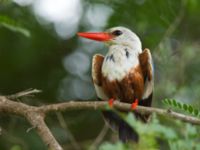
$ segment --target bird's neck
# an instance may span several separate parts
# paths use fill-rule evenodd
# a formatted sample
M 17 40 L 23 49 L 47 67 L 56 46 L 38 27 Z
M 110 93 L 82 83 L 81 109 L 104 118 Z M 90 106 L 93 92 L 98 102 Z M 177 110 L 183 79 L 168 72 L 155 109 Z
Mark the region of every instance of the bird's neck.
M 107 46 L 108 44 L 109 50 L 110 50 L 116 47 L 119 47 L 126 48 L 126 47 L 130 49 L 134 52 L 137 53 L 141 53 L 142 51 L 142 46 L 140 41 L 134 42 L 126 41 L 128 42 L 118 43 L 110 42 L 106 42 Z
M 142 50 L 141 46 L 137 45 L 129 44 L 123 43 L 125 44 L 120 44 L 110 45 L 109 48 L 108 53 L 112 52 L 116 52 L 114 51 L 117 50 L 116 53 L 121 53 L 122 50 L 123 52 L 126 48 L 129 52 L 129 53 L 133 54 L 137 57 L 141 52 L 142 54 Z

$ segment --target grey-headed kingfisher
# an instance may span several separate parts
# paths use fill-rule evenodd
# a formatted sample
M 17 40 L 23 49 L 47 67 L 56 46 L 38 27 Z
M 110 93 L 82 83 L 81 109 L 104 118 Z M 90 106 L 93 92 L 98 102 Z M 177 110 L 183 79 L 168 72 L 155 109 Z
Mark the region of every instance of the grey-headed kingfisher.
M 111 107 L 114 100 L 119 100 L 123 102 L 132 104 L 130 108 L 135 109 L 139 105 L 149 107 L 151 106 L 153 93 L 153 70 L 152 59 L 151 54 L 149 49 L 142 50 L 142 46 L 141 42 L 139 38 L 135 33 L 128 29 L 124 27 L 114 27 L 109 29 L 104 32 L 84 32 L 78 33 L 79 36 L 93 40 L 104 42 L 108 47 L 108 51 L 106 55 L 97 54 L 93 56 L 92 65 L 92 77 L 96 92 L 97 96 L 102 100 L 109 100 L 109 104 Z M 138 141 L 139 137 L 136 131 L 118 115 L 118 114 L 111 110 L 102 111 L 104 118 L 111 128 L 113 128 L 119 132 L 119 139 L 124 142 L 131 141 Z M 135 113 L 136 118 L 140 119 L 145 122 L 147 122 L 149 118 L 150 114 L 144 115 L 137 113 Z

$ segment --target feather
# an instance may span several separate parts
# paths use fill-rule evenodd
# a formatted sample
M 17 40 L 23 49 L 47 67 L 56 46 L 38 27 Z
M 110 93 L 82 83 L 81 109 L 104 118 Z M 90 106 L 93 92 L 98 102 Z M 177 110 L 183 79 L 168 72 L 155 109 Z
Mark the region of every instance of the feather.
M 149 49 L 144 49 L 142 53 L 139 55 L 140 65 L 142 69 L 143 74 L 145 82 L 144 86 L 144 90 L 142 98 L 139 102 L 139 105 L 149 107 L 151 106 L 153 94 L 153 82 L 154 84 L 153 77 L 153 66 L 152 57 Z M 143 122 L 148 122 L 150 118 L 151 114 L 142 115 L 138 113 L 135 113 L 136 117 L 140 118 Z
M 102 74 L 101 70 L 104 59 L 104 56 L 100 55 L 101 54 L 97 54 L 93 56 L 92 63 L 92 77 L 96 93 L 99 98 L 103 100 L 107 100 L 109 99 L 105 94 L 104 90 L 103 90 L 101 85 L 102 83 Z
M 104 56 L 99 54 L 97 54 L 93 56 L 92 63 L 92 78 L 94 83 L 100 86 L 101 84 L 101 77 L 102 75 L 101 70 L 104 59 Z
M 137 132 L 126 122 L 116 113 L 110 110 L 105 110 L 107 111 L 102 111 L 102 113 L 104 117 L 105 120 L 112 129 L 119 132 L 119 138 L 122 142 L 126 142 L 132 140 L 130 141 L 138 142 L 139 140 L 139 136 Z

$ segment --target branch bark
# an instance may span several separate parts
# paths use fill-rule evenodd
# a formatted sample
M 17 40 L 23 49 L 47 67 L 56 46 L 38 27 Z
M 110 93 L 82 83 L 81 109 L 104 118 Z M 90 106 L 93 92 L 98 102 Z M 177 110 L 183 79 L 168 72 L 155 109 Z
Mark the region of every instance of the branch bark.
M 30 94 L 34 94 L 39 92 L 39 90 L 34 89 L 32 90 L 26 91 L 17 93 L 10 96 L 0 96 L 0 113 L 7 113 L 16 115 L 21 116 L 27 119 L 27 120 L 36 130 L 38 134 L 46 145 L 52 150 L 62 150 L 62 148 L 55 138 L 54 137 L 46 124 L 44 120 L 45 118 L 45 114 L 36 107 L 27 105 L 20 102 L 16 102 L 11 100 L 10 98 L 16 98 L 14 99 L 24 96 L 29 96 Z
M 56 150 L 62 150 L 62 148 L 55 138 L 52 134 L 45 122 L 45 117 L 48 113 L 53 112 L 65 111 L 85 109 L 103 110 L 107 104 L 107 102 L 105 101 L 75 101 L 53 104 L 52 104 L 41 106 L 35 107 L 37 106 L 32 106 L 19 102 L 14 101 L 9 98 L 16 98 L 24 96 L 28 96 L 32 94 L 38 93 L 38 90 L 34 89 L 33 90 L 21 92 L 10 96 L 0 96 L 0 113 L 4 113 L 17 115 L 26 118 L 29 123 L 35 128 L 38 134 L 46 145 L 47 145 L 49 149 Z M 144 114 L 151 113 L 156 113 L 156 114 L 181 120 L 185 122 L 188 122 L 193 124 L 200 125 L 200 119 L 187 115 L 186 115 L 169 110 L 162 109 L 158 108 L 149 107 L 137 106 L 137 107 L 134 111 Z M 131 111 L 131 105 L 126 103 L 118 102 L 120 101 L 115 101 L 113 105 L 113 108 L 120 110 L 127 111 Z

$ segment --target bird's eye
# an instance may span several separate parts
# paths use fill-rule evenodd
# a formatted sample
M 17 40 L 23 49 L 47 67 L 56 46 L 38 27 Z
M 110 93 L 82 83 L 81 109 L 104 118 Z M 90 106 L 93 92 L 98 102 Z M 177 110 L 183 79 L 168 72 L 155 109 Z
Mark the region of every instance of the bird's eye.
M 112 32 L 112 35 L 117 36 L 121 35 L 122 33 L 122 31 L 118 30 L 116 30 Z

